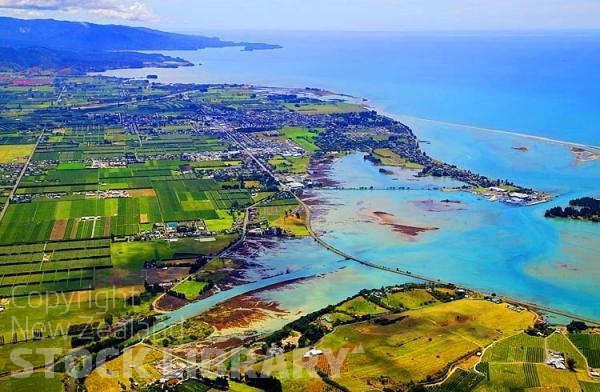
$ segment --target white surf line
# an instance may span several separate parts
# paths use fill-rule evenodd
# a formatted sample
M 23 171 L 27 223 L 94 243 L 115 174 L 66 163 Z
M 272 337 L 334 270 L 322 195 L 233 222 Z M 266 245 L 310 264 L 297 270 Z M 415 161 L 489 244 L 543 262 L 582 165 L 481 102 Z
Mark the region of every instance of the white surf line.
M 511 135 L 534 140 L 555 144 L 578 147 L 595 150 L 600 153 L 600 146 L 597 146 L 574 142 L 559 140 L 546 137 L 529 134 L 511 130 L 505 130 L 481 127 L 477 126 L 458 123 L 447 122 L 445 121 L 421 118 L 412 116 L 402 115 L 402 117 L 422 121 L 434 123 L 451 126 L 457 126 L 477 131 L 495 133 L 507 135 Z
M 538 141 L 566 146 L 578 147 L 587 149 L 596 150 L 592 152 L 600 153 L 600 146 L 597 146 L 574 142 L 559 140 L 546 137 L 529 134 L 518 131 L 489 128 L 466 124 L 450 122 L 441 120 L 430 119 L 403 114 L 393 113 L 388 112 L 377 106 L 372 104 L 364 105 L 371 110 L 374 110 L 383 115 L 399 121 L 403 119 L 410 119 L 443 125 L 460 127 L 476 131 L 494 133 L 506 135 L 510 135 Z

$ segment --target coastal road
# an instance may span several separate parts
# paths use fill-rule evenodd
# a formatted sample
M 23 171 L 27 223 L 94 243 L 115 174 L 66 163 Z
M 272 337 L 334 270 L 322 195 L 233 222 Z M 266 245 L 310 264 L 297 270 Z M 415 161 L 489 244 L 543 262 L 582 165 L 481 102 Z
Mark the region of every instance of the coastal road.
M 330 251 L 344 258 L 344 259 L 353 261 L 365 266 L 431 283 L 442 284 L 451 284 L 451 282 L 445 282 L 439 279 L 434 278 L 401 270 L 397 268 L 393 268 L 360 259 L 341 250 L 323 240 L 314 230 L 312 226 L 312 212 L 309 206 L 298 196 L 294 195 L 297 200 L 304 209 L 306 214 L 306 226 L 311 237 L 320 245 Z M 524 306 L 528 308 L 537 310 L 562 316 L 594 325 L 600 325 L 600 321 L 585 317 L 550 307 L 540 305 L 510 297 L 502 296 L 503 300 L 510 303 Z M 247 148 L 234 137 L 230 132 L 226 131 L 229 139 L 248 155 L 263 171 L 269 175 L 283 188 L 284 186 L 269 168 L 262 162 Z

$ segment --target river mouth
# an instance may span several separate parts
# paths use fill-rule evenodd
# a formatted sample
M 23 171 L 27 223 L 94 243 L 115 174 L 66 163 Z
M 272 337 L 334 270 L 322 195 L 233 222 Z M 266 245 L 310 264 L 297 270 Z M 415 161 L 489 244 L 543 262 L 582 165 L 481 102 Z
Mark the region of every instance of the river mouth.
M 598 309 L 588 301 L 595 296 L 595 277 L 600 273 L 591 263 L 591 254 L 585 251 L 598 237 L 588 225 L 570 226 L 560 225 L 557 233 L 554 222 L 543 220 L 544 206 L 515 208 L 492 202 L 464 192 L 448 194 L 439 190 L 446 181 L 426 178 L 416 180 L 409 172 L 392 177 L 378 173 L 378 169 L 362 159 L 360 152 L 327 162 L 322 168 L 323 180 L 329 175 L 336 186 L 373 186 L 381 188 L 409 185 L 411 190 L 381 191 L 308 190 L 302 197 L 312 210 L 313 228 L 323 239 L 347 253 L 384 266 L 436 278 L 475 289 L 509 296 L 598 319 Z M 302 315 L 339 301 L 363 289 L 403 283 L 412 279 L 341 260 L 334 254 L 325 250 L 310 238 L 286 240 L 250 240 L 233 256 L 245 260 L 246 266 L 235 275 L 237 279 L 227 290 L 174 312 L 175 317 L 185 314 L 197 315 L 207 311 L 212 306 L 257 288 L 264 288 L 253 293 L 265 309 L 255 312 L 241 311 L 239 317 L 246 320 L 234 330 L 246 328 L 262 331 L 273 330 Z M 269 284 L 280 284 L 278 290 L 267 290 Z M 307 279 L 296 280 L 300 275 Z

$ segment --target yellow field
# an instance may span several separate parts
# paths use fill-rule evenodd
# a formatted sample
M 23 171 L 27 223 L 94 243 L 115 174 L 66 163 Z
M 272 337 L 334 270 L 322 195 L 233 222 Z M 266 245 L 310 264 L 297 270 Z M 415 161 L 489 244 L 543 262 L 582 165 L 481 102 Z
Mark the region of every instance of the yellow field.
M 298 219 L 295 215 L 295 211 L 299 205 L 295 204 L 296 205 L 282 205 L 258 207 L 259 214 L 262 219 L 267 219 L 270 226 L 279 227 L 296 236 L 308 236 L 309 234 L 305 224 L 305 215 L 302 210 Z M 290 210 L 292 210 L 292 214 L 289 214 Z M 289 215 L 286 216 L 287 211 Z
M 120 356 L 108 362 L 94 370 L 85 380 L 85 385 L 88 391 L 115 392 L 122 392 L 121 384 L 126 386 L 127 390 L 131 390 L 131 383 L 129 379 L 131 377 L 141 385 L 150 383 L 161 378 L 161 374 L 151 364 L 164 359 L 163 353 L 151 347 L 141 345 L 137 345 L 127 350 Z
M 504 305 L 496 305 L 486 301 L 470 300 L 461 300 L 406 312 L 392 317 L 409 316 L 392 324 L 383 326 L 372 323 L 363 323 L 339 327 L 332 333 L 326 336 L 318 346 L 322 348 L 330 348 L 334 351 L 342 347 L 355 347 L 361 344 L 365 353 L 349 355 L 347 362 L 347 369 L 337 381 L 354 391 L 368 390 L 372 388 L 368 383 L 374 383 L 381 374 L 390 377 L 392 383 L 403 383 L 423 380 L 444 368 L 446 364 L 454 361 L 466 354 L 477 350 L 500 338 L 518 333 L 531 324 L 535 316 L 530 312 L 517 313 L 510 310 Z
M 26 163 L 27 159 L 33 152 L 34 145 L 0 145 L 0 164 L 13 163 Z
M 381 160 L 381 164 L 387 166 L 395 166 L 402 167 L 410 169 L 421 169 L 423 166 L 419 164 L 411 162 L 405 159 L 396 153 L 388 149 L 373 149 L 373 155 Z
M 308 236 L 309 234 L 307 227 L 306 229 L 305 221 L 301 215 L 300 220 L 294 216 L 283 216 L 273 221 L 272 224 L 274 226 L 279 227 L 297 236 Z
M 355 316 L 359 316 L 371 314 L 378 314 L 387 313 L 388 310 L 375 304 L 371 302 L 366 300 L 363 296 L 359 296 L 354 298 L 349 301 L 347 301 L 336 308 L 336 310 Z
M 414 290 L 402 292 L 392 293 L 382 300 L 383 302 L 389 306 L 396 307 L 402 306 L 407 309 L 415 309 L 423 306 L 427 303 L 431 301 L 437 302 L 437 300 L 428 292 L 424 289 L 414 289 Z

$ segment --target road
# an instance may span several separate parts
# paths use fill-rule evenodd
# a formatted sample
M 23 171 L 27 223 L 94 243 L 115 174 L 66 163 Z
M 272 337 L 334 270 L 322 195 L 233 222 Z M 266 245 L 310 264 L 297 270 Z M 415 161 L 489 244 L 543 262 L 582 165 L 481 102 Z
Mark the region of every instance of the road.
M 110 108 L 110 107 L 119 106 L 137 103 L 143 103 L 156 102 L 167 99 L 174 98 L 180 95 L 191 93 L 198 90 L 188 90 L 186 91 L 179 92 L 157 97 L 149 98 L 144 99 L 140 101 L 132 101 L 131 97 L 127 97 L 130 99 L 116 102 L 100 103 L 96 104 L 92 104 L 75 107 L 71 107 L 72 110 L 92 110 Z
M 28 167 L 35 152 L 40 142 L 43 137 L 46 130 L 43 129 L 36 142 L 31 154 L 29 156 L 17 178 L 14 185 L 11 190 L 7 199 L 7 200 L 2 207 L 2 209 L 0 212 L 0 222 L 2 221 L 10 203 L 10 201 L 13 197 L 20 182 L 26 171 L 27 167 Z
M 309 234 L 319 245 L 340 256 L 347 260 L 353 261 L 365 266 L 431 283 L 446 284 L 450 284 L 450 282 L 445 282 L 439 279 L 423 275 L 411 273 L 410 271 L 404 271 L 360 259 L 339 249 L 325 241 L 316 233 L 312 227 L 312 212 L 309 206 L 298 196 L 294 195 L 297 200 L 304 209 L 306 214 L 306 224 Z M 503 301 L 533 309 L 562 316 L 594 325 L 600 325 L 600 321 L 585 317 L 550 307 L 540 305 L 514 298 L 503 296 Z M 284 186 L 269 168 L 262 162 L 247 148 L 234 137 L 230 132 L 226 132 L 230 139 L 235 144 L 248 155 L 251 159 L 257 163 L 262 170 L 276 180 L 278 184 L 282 187 Z

